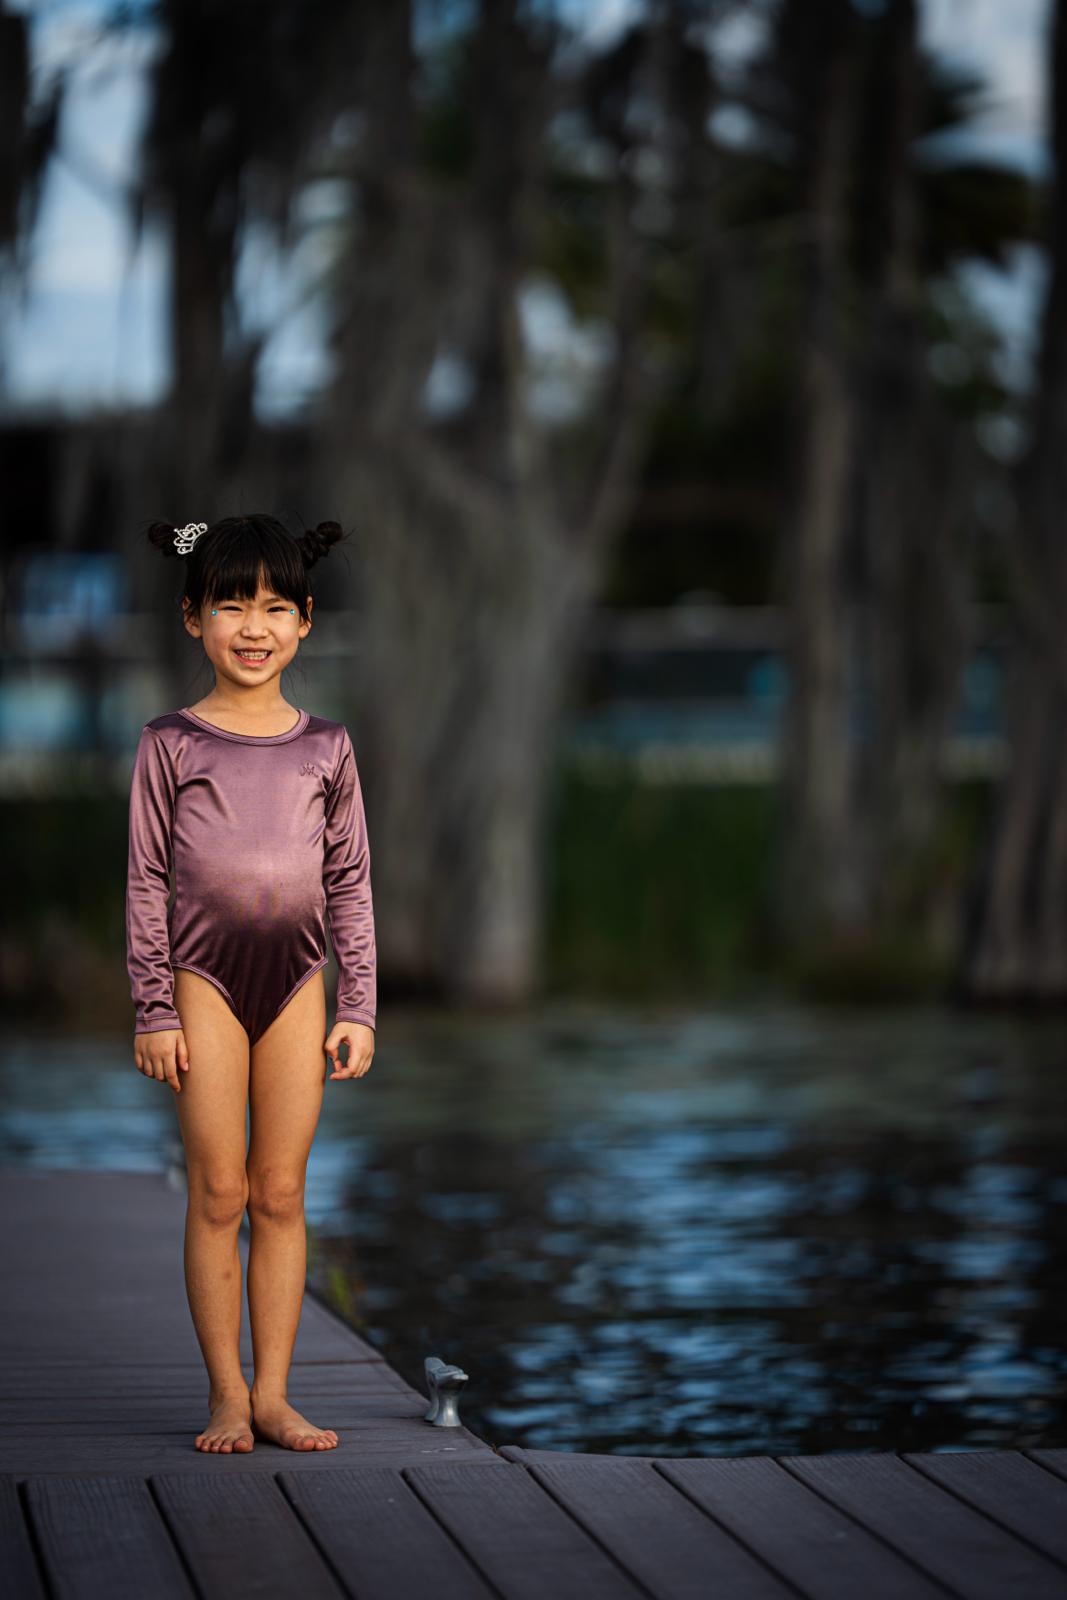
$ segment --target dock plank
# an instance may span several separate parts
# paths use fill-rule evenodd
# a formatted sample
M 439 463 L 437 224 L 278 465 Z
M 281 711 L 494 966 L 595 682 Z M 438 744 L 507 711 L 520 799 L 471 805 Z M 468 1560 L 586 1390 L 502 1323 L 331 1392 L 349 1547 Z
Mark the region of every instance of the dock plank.
M 2 1244 L 6 1281 L 19 1284 L 14 1310 L 0 1325 L 0 1361 L 69 1359 L 72 1352 L 69 1322 L 72 1305 L 78 1306 L 79 1322 L 104 1364 L 121 1365 L 127 1354 L 141 1361 L 149 1348 L 162 1368 L 172 1361 L 194 1362 L 200 1355 L 186 1297 L 182 1267 L 185 1201 L 160 1175 L 122 1172 L 0 1169 L 0 1204 L 6 1223 Z M 344 1360 L 358 1353 L 377 1362 L 381 1356 L 310 1292 L 305 1298 L 293 1357 Z M 252 1353 L 246 1296 L 242 1295 L 241 1360 L 250 1369 Z M 242 1230 L 237 1242 L 244 1269 L 247 1265 L 248 1235 Z
M 334 1568 L 361 1600 L 493 1600 L 495 1594 L 397 1468 L 344 1468 L 314 1476 L 279 1472 L 278 1481 Z
M 141 1471 L 145 1476 L 157 1470 L 213 1473 L 220 1470 L 243 1474 L 272 1474 L 284 1467 L 313 1473 L 357 1459 L 360 1463 L 396 1466 L 439 1459 L 464 1466 L 500 1466 L 499 1459 L 485 1441 L 456 1439 L 457 1430 L 437 1429 L 409 1417 L 401 1423 L 377 1426 L 364 1420 L 358 1427 L 344 1430 L 336 1450 L 297 1452 L 259 1440 L 252 1451 L 224 1457 L 196 1450 L 194 1440 L 202 1420 L 193 1429 L 137 1434 L 123 1430 L 107 1435 L 87 1424 L 77 1433 L 70 1426 L 56 1425 L 38 1436 L 26 1431 L 13 1440 L 0 1435 L 0 1470 L 11 1471 L 20 1478 L 70 1471 L 108 1476 L 119 1471 Z
M 220 1476 L 215 1483 L 193 1474 L 162 1474 L 151 1478 L 163 1515 L 202 1596 L 256 1596 L 258 1600 L 289 1600 L 298 1593 L 302 1600 L 337 1600 L 348 1592 L 333 1574 L 290 1504 L 273 1478 Z M 140 1596 L 153 1592 L 142 1586 Z
M 465 1428 L 438 1429 L 425 1422 L 426 1400 L 308 1288 L 290 1378 L 290 1398 L 314 1420 L 339 1429 L 338 1450 L 294 1453 L 260 1440 L 249 1454 L 196 1452 L 193 1440 L 207 1419 L 206 1376 L 185 1298 L 181 1267 L 184 1197 L 157 1175 L 9 1171 L 0 1175 L 9 1228 L 0 1231 L 0 1268 L 11 1286 L 0 1336 L 6 1383 L 0 1411 L 0 1600 L 96 1600 L 97 1594 L 230 1600 L 234 1596 L 430 1600 L 635 1600 L 778 1600 L 786 1594 L 812 1600 L 1003 1600 L 1067 1600 L 1067 1451 L 761 1458 L 593 1456 L 492 1446 Z M 240 1350 L 252 1376 L 245 1305 Z
M 1067 1483 L 1014 1451 L 905 1454 L 902 1458 L 991 1519 L 999 1523 L 1062 1565 L 1067 1565 Z
M 0 1269 L 14 1289 L 0 1328 L 0 1355 L 7 1381 L 0 1402 L 0 1469 L 21 1477 L 73 1472 L 105 1477 L 137 1472 L 272 1473 L 281 1465 L 316 1474 L 349 1458 L 381 1466 L 434 1460 L 501 1465 L 491 1447 L 468 1429 L 434 1429 L 425 1422 L 426 1400 L 309 1289 L 305 1293 L 290 1375 L 289 1397 L 310 1419 L 341 1434 L 336 1451 L 295 1453 L 259 1440 L 252 1452 L 222 1457 L 197 1451 L 193 1440 L 208 1420 L 207 1380 L 185 1293 L 182 1265 L 185 1198 L 158 1174 L 0 1169 L 0 1200 L 8 1225 L 0 1234 Z M 246 1298 L 242 1296 L 241 1350 L 246 1377 L 253 1375 Z M 237 1246 L 246 1267 L 248 1239 L 239 1234 Z
M 527 1472 L 509 1466 L 497 1472 L 472 1473 L 458 1467 L 437 1465 L 404 1468 L 404 1477 L 503 1600 L 545 1600 L 546 1587 L 553 1600 L 636 1600 L 643 1592 L 613 1559 Z
M 1053 1448 L 1049 1449 L 1035 1448 L 1024 1452 L 1028 1458 L 1049 1472 L 1067 1480 L 1067 1449 Z
M 48 1425 L 90 1426 L 108 1431 L 167 1431 L 185 1428 L 193 1437 L 208 1420 L 207 1396 L 202 1391 L 197 1394 L 130 1395 L 98 1397 L 80 1392 L 66 1401 L 60 1396 L 28 1395 L 17 1400 L 0 1401 L 0 1434 Z M 294 1382 L 287 1393 L 291 1403 L 321 1426 L 352 1428 L 371 1418 L 389 1416 L 417 1418 L 425 1411 L 426 1403 L 400 1392 L 374 1389 L 365 1392 L 315 1393 Z
M 109 1365 L 94 1361 L 73 1362 L 7 1363 L 4 1368 L 5 1392 L 2 1403 L 11 1403 L 26 1392 L 42 1398 L 89 1394 L 101 1397 L 184 1395 L 204 1402 L 208 1393 L 208 1379 L 202 1360 L 181 1365 Z M 290 1373 L 290 1387 L 298 1386 L 304 1394 L 332 1394 L 336 1392 L 371 1393 L 416 1392 L 381 1359 L 374 1362 L 293 1362 Z M 244 1376 L 250 1384 L 253 1374 L 249 1370 Z
M 193 1600 L 194 1591 L 144 1478 L 132 1475 L 87 1477 L 57 1474 L 27 1483 L 27 1502 L 53 1600 L 142 1600 L 149 1594 L 156 1600 Z
M 1066 1600 L 1067 1584 L 1063 1570 L 897 1457 L 876 1455 L 781 1457 L 782 1465 L 946 1586 L 953 1593 L 969 1600 L 1005 1600 L 1006 1596 L 1025 1595 L 1027 1600 Z
M 663 1458 L 655 1468 L 810 1600 L 828 1600 L 859 1595 L 865 1600 L 943 1600 L 944 1589 L 835 1506 L 827 1502 L 770 1458 L 763 1457 L 733 1458 L 710 1457 L 695 1459 Z
M 18 1494 L 18 1486 L 14 1476 L 0 1475 L 0 1596 L 5 1600 L 45 1600 L 45 1591 Z
M 568 1454 L 551 1463 L 541 1457 L 526 1468 L 657 1600 L 707 1600 L 709 1574 L 714 1574 L 715 1586 L 734 1600 L 783 1600 L 794 1592 L 758 1558 L 649 1463 L 624 1458 Z

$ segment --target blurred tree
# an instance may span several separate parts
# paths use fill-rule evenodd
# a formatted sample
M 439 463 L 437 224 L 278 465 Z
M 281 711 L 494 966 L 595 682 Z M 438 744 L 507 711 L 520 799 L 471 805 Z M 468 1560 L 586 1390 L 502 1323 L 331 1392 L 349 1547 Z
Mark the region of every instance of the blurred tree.
M 971 84 L 945 85 L 919 51 L 916 0 L 888 0 L 867 14 L 843 0 L 812 10 L 799 0 L 781 0 L 771 60 L 804 223 L 800 267 L 789 506 L 783 524 L 781 593 L 788 617 L 790 675 L 774 907 L 779 932 L 803 956 L 894 939 L 903 926 L 919 941 L 946 919 L 940 881 L 927 870 L 944 797 L 944 746 L 969 645 L 968 623 L 974 579 L 974 496 L 983 476 L 971 407 L 932 374 L 931 353 L 942 323 L 934 308 L 935 277 L 967 243 L 968 254 L 996 253 L 1028 229 L 1024 181 L 1000 173 L 990 178 L 999 202 L 977 209 L 970 241 L 961 236 L 958 200 L 944 173 L 925 175 L 916 148 L 920 136 L 960 119 Z M 970 188 L 974 172 L 958 168 L 956 188 Z
M 360 203 L 337 270 L 340 294 L 334 341 L 335 375 L 323 413 L 323 473 L 365 531 L 360 693 L 364 747 L 372 762 L 381 816 L 375 892 L 381 894 L 383 961 L 394 980 L 487 1002 L 522 999 L 536 982 L 541 928 L 545 802 L 555 725 L 572 670 L 582 622 L 629 507 L 642 465 L 648 413 L 663 380 L 654 363 L 650 284 L 668 246 L 676 170 L 671 87 L 683 55 L 702 62 L 705 99 L 709 91 L 706 57 L 686 42 L 687 7 L 663 2 L 600 56 L 562 66 L 563 26 L 550 13 L 509 0 L 486 0 L 437 66 L 439 87 L 426 103 L 412 46 L 408 7 L 393 0 L 367 5 L 361 135 L 351 157 Z M 578 306 L 599 318 L 603 365 L 577 418 L 545 404 L 526 300 L 566 232 L 574 252 L 588 251 L 583 271 L 571 257 Z M 435 375 L 451 376 L 452 393 L 436 406 L 428 402 Z M 581 161 L 596 154 L 596 181 L 582 180 Z M 569 149 L 558 132 L 567 117 L 577 129 Z
M 971 584 L 970 498 L 983 470 L 970 435 L 974 416 L 1001 403 L 987 349 L 977 350 L 967 382 L 947 384 L 931 370 L 931 345 L 972 337 L 944 311 L 937 283 L 962 253 L 998 259 L 1006 240 L 1026 237 L 1025 182 L 1003 171 L 920 161 L 916 140 L 964 119 L 970 85 L 949 80 L 917 50 L 915 0 L 869 5 L 772 0 L 772 45 L 725 88 L 710 25 L 738 9 L 730 0 L 651 0 L 606 50 L 582 49 L 561 8 L 520 0 L 455 7 L 400 0 L 159 1 L 147 11 L 160 28 L 133 220 L 163 219 L 170 239 L 173 390 L 157 421 L 150 466 L 129 462 L 125 500 L 183 518 L 244 501 L 274 502 L 279 434 L 257 423 L 252 399 L 268 328 L 250 326 L 238 278 L 258 248 L 302 249 L 302 271 L 328 325 L 331 379 L 300 425 L 317 469 L 316 498 L 359 532 L 360 652 L 352 689 L 368 771 L 383 972 L 392 981 L 485 999 L 522 997 L 536 980 L 547 768 L 588 605 L 601 591 L 625 529 L 641 553 L 629 599 L 660 559 L 663 515 L 632 516 L 642 477 L 685 499 L 703 544 L 747 598 L 762 599 L 772 558 L 789 612 L 793 685 L 782 812 L 781 923 L 803 945 L 816 927 L 861 934 L 922 907 L 924 850 L 938 809 L 942 736 L 964 649 L 963 606 Z M 713 123 L 725 100 L 755 123 L 756 137 L 724 141 Z M 550 350 L 541 337 L 546 318 L 567 331 Z
M 64 72 L 57 72 L 40 96 L 35 95 L 30 63 L 29 19 L 21 13 L 14 13 L 0 0 L 0 289 L 13 300 L 25 284 L 26 250 L 37 213 L 46 169 L 55 149 L 67 81 Z
M 798 940 L 852 918 L 856 882 L 849 844 L 852 832 L 851 748 L 847 716 L 850 615 L 846 562 L 851 467 L 855 456 L 857 416 L 849 347 L 852 283 L 849 230 L 852 171 L 860 75 L 860 22 L 850 0 L 828 0 L 813 11 L 800 0 L 783 0 L 778 19 L 776 44 L 796 152 L 804 233 L 801 255 L 801 332 L 793 438 L 795 495 L 783 551 L 790 687 L 784 745 L 784 848 L 777 882 L 783 926 Z
M 264 220 L 284 239 L 296 198 L 313 180 L 347 195 L 324 278 L 334 374 L 313 419 L 321 493 L 361 530 L 361 666 L 353 690 L 377 813 L 376 889 L 383 967 L 395 985 L 435 986 L 482 999 L 515 999 L 535 982 L 540 922 L 540 849 L 551 737 L 586 605 L 596 592 L 641 470 L 647 413 L 662 379 L 649 345 L 648 285 L 671 227 L 678 133 L 671 93 L 681 71 L 698 106 L 711 87 L 706 53 L 687 33 L 710 9 L 686 0 L 656 0 L 647 17 L 599 57 L 567 52 L 567 28 L 551 11 L 506 0 L 436 17 L 437 28 L 417 51 L 411 3 L 223 5 L 218 0 L 162 1 L 165 45 L 155 69 L 136 214 L 165 216 L 172 238 L 173 391 L 159 425 L 159 481 L 176 507 L 201 505 L 206 484 L 216 501 L 256 478 L 251 395 L 261 342 L 242 330 L 236 280 L 240 240 Z M 552 415 L 525 302 L 560 243 L 557 210 L 570 204 L 584 314 L 596 319 L 600 356 L 578 415 Z M 431 398 L 442 371 L 453 374 L 453 397 L 442 406 Z M 581 169 L 590 154 L 599 162 L 594 182 Z M 568 115 L 578 134 L 559 136 Z
M 170 239 L 171 389 L 159 416 L 159 458 L 155 469 L 162 499 L 181 515 L 200 506 L 208 485 L 215 504 L 233 494 L 249 472 L 256 367 L 269 329 L 249 329 L 236 288 L 240 254 L 257 230 L 264 249 L 272 238 L 283 249 L 292 241 L 295 203 L 310 175 L 317 141 L 349 98 L 359 43 L 358 9 L 323 0 L 262 4 L 252 0 L 160 0 L 155 14 L 164 42 L 153 63 L 148 88 L 149 114 L 143 131 L 139 178 L 131 193 L 132 220 L 139 240 L 150 217 L 162 221 Z
M 26 15 L 12 12 L 6 4 L 0 3 L 0 247 L 6 255 L 13 255 L 18 245 L 27 241 L 37 211 L 45 170 L 54 151 L 66 85 L 65 74 L 57 73 L 39 100 L 34 96 L 29 57 L 29 24 Z
M 1037 377 L 1028 443 L 1017 474 L 1018 519 L 1004 542 L 1005 560 L 1012 579 L 1017 627 L 1011 686 L 1011 757 L 1000 795 L 988 856 L 982 864 L 963 986 L 973 998 L 995 1000 L 1067 1000 L 1067 654 L 1063 617 L 1067 598 L 1067 555 L 1062 526 L 1067 498 L 1067 0 L 1055 0 L 1048 57 L 1052 168 L 1046 219 L 1050 267 L 1042 320 Z
M 925 872 L 942 802 L 943 751 L 969 650 L 975 568 L 973 494 L 980 475 L 972 418 L 956 409 L 931 373 L 931 347 L 936 337 L 923 270 L 931 217 L 924 209 L 913 151 L 927 124 L 931 82 L 918 51 L 918 0 L 886 0 L 880 37 L 869 52 L 865 83 L 875 143 L 862 200 L 868 239 L 858 274 L 863 301 L 863 335 L 857 361 L 856 549 L 859 692 L 853 833 L 854 908 L 868 927 L 908 927 L 921 938 L 926 920 L 940 912 L 927 890 L 937 891 L 936 876 Z

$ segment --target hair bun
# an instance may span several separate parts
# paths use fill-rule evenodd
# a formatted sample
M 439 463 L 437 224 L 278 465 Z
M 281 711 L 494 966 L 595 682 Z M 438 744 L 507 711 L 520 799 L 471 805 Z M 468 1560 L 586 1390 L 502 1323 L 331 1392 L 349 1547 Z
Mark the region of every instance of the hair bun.
M 315 528 L 306 530 L 299 542 L 303 551 L 305 563 L 307 567 L 326 556 L 333 545 L 342 540 L 345 536 L 341 525 L 335 521 L 322 521 Z
M 170 524 L 162 522 L 153 522 L 147 529 L 146 536 L 148 541 L 163 557 L 168 558 L 180 559 L 180 553 L 175 544 L 176 528 Z

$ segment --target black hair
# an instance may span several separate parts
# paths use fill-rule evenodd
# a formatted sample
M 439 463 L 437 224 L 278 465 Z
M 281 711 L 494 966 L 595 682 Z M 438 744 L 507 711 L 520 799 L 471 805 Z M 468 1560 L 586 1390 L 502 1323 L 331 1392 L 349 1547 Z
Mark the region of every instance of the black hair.
M 197 536 L 188 554 L 182 554 L 174 543 L 179 530 L 170 523 L 156 522 L 147 527 L 147 539 L 164 557 L 180 559 L 186 564 L 184 595 L 195 613 L 206 604 L 228 599 L 255 600 L 261 578 L 265 587 L 296 605 L 301 621 L 307 622 L 308 570 L 346 536 L 338 523 L 326 520 L 296 538 L 276 518 L 261 513 L 222 518 Z

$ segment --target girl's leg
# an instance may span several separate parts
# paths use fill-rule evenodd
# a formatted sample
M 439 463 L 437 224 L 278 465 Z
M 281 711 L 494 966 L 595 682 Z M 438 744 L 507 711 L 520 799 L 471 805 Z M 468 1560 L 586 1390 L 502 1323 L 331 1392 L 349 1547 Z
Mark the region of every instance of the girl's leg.
M 326 1011 L 321 970 L 304 983 L 252 1048 L 249 1095 L 251 1126 L 248 1154 L 249 1212 L 251 1236 L 247 1282 L 255 1371 L 250 1393 L 255 1433 L 286 1447 L 303 1450 L 334 1448 L 338 1441 L 334 1430 L 316 1427 L 286 1401 L 289 1368 L 298 1327 L 306 1275 L 306 1239 L 304 1201 L 306 1167 L 322 1103 L 327 1067 L 325 1052 Z
M 217 989 L 199 975 L 180 968 L 175 970 L 175 1001 L 189 1053 L 189 1070 L 181 1075 L 181 1092 L 174 1096 L 186 1156 L 188 1191 L 184 1252 L 185 1282 L 194 1325 L 209 1377 L 210 1423 L 196 1439 L 197 1449 L 228 1453 L 253 1449 L 249 1391 L 240 1363 L 241 1269 L 237 1238 L 248 1194 L 245 1165 L 249 1062 L 248 1036 Z

